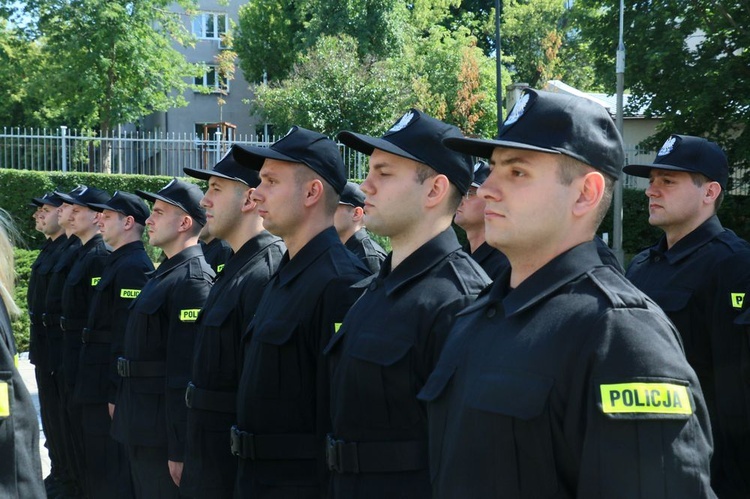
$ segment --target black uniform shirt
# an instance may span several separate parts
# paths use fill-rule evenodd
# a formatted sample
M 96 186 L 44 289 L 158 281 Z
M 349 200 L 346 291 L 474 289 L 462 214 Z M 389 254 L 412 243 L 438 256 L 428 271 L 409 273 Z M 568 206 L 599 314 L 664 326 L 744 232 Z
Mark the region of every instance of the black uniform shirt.
M 658 303 L 674 323 L 681 336 L 687 358 L 697 373 L 710 411 L 715 449 L 712 466 L 715 489 L 720 497 L 750 497 L 750 385 L 748 381 L 748 371 L 743 369 L 750 356 L 748 338 L 734 321 L 747 306 L 743 299 L 745 292 L 750 289 L 750 245 L 730 231 L 723 228 L 715 215 L 667 250 L 664 236 L 657 244 L 634 257 L 626 275 L 635 285 Z
M 487 242 L 484 242 L 472 253 L 468 244 L 463 249 L 470 254 L 472 258 L 476 261 L 493 281 L 495 280 L 510 267 L 510 263 L 507 258 L 503 253 L 489 245 Z
M 350 237 L 345 243 L 345 247 L 356 255 L 373 274 L 378 272 L 382 263 L 386 257 L 386 252 L 380 245 L 369 236 L 365 228 L 361 228 Z
M 334 362 L 331 386 L 331 408 L 335 439 L 351 442 L 421 441 L 425 455 L 427 450 L 427 424 L 424 406 L 416 398 L 433 367 L 457 312 L 472 302 L 490 282 L 482 268 L 462 250 L 452 228 L 448 228 L 412 253 L 391 272 L 389 255 L 377 276 L 365 283 L 366 291 L 348 312 L 340 329 L 334 336 L 326 349 Z M 400 490 L 410 497 L 429 497 L 430 489 L 425 460 L 422 473 L 395 473 L 368 478 L 355 474 L 334 474 L 336 497 L 356 497 L 354 484 L 343 483 L 364 480 L 362 487 L 386 495 L 390 491 Z
M 30 321 L 30 342 L 29 351 L 30 361 L 41 369 L 46 369 L 48 361 L 48 354 L 46 346 L 46 333 L 42 320 L 42 316 L 46 309 L 46 295 L 51 272 L 59 257 L 60 250 L 68 239 L 64 234 L 55 239 L 47 241 L 40 252 L 32 267 L 29 283 L 27 302 Z
M 111 250 L 104 242 L 101 234 L 97 234 L 78 249 L 76 258 L 65 281 L 62 292 L 62 310 L 61 325 L 64 329 L 63 356 L 63 369 L 65 381 L 68 385 L 73 386 L 76 380 L 81 347 L 81 332 L 86 325 L 91 301 L 94 293 L 94 289 L 100 280 L 106 259 L 109 255 Z
M 306 434 L 318 439 L 320 454 L 318 460 L 256 460 L 251 479 L 269 484 L 295 482 L 325 488 L 327 478 L 319 474 L 323 468 L 324 449 L 323 437 L 330 429 L 328 375 L 321 352 L 362 290 L 354 290 L 351 285 L 367 277 L 369 273 L 360 262 L 340 241 L 334 228 L 330 227 L 313 238 L 290 260 L 287 252 L 277 272 L 266 287 L 254 317 L 242 340 L 244 358 L 237 397 L 238 427 L 243 431 L 255 434 Z M 241 466 L 238 477 L 239 495 L 250 496 L 246 477 Z
M 61 246 L 56 256 L 57 260 L 50 273 L 45 298 L 45 306 L 43 314 L 46 335 L 48 342 L 48 367 L 50 371 L 56 372 L 62 369 L 62 331 L 60 327 L 60 319 L 62 315 L 62 292 L 68 274 L 75 260 L 78 250 L 81 246 L 81 241 L 76 235 L 71 235 Z
M 486 497 L 521 498 L 552 497 L 603 498 L 692 498 L 713 497 L 709 482 L 710 435 L 708 415 L 696 375 L 684 358 L 677 332 L 660 309 L 611 267 L 601 263 L 594 242 L 581 244 L 555 258 L 512 290 L 508 287 L 510 273 L 504 275 L 473 304 L 459 314 L 436 367 L 418 397 L 428 403 L 430 434 L 430 466 L 435 498 Z
M 232 255 L 233 253 L 231 246 L 225 241 L 214 237 L 208 244 L 202 242 L 199 242 L 207 262 L 217 274 L 222 271 L 226 263 Z
M 182 463 L 186 430 L 185 388 L 189 379 L 197 325 L 195 321 L 206 300 L 215 274 L 205 260 L 199 244 L 187 248 L 165 261 L 156 269 L 131 306 L 125 333 L 123 357 L 132 363 L 132 370 L 146 361 L 152 376 L 138 376 L 122 377 L 118 388 L 112 434 L 120 443 L 136 446 L 167 447 L 169 460 Z
M 189 391 L 190 403 L 188 412 L 187 437 L 184 474 L 180 486 L 181 491 L 191 497 L 231 496 L 237 467 L 236 461 L 227 444 L 227 431 L 236 421 L 236 395 L 240 369 L 240 339 L 252 319 L 265 286 L 277 269 L 286 249 L 281 239 L 265 231 L 248 241 L 231 257 L 218 275 L 198 320 L 198 328 L 192 370 L 192 383 L 196 388 Z
M 107 258 L 99 281 L 95 288 L 91 302 L 80 358 L 82 367 L 79 371 L 75 391 L 75 398 L 83 403 L 96 404 L 115 402 L 116 387 L 119 380 L 116 369 L 116 359 L 123 354 L 123 338 L 129 315 L 129 308 L 147 281 L 147 274 L 155 269 L 141 241 L 135 241 L 124 245 L 116 250 Z
M 36 411 L 30 394 L 17 368 L 16 346 L 9 316 L 4 303 L 0 298 L 0 457 L 0 498 L 47 498 L 42 480 L 42 471 L 39 450 L 39 429 Z

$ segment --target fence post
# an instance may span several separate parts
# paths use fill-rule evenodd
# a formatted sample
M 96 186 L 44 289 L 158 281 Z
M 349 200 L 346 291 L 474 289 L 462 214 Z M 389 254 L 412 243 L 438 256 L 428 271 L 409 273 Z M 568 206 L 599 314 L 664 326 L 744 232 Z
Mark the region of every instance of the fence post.
M 221 141 L 222 133 L 220 129 L 216 129 L 218 130 L 215 133 L 216 149 L 215 156 L 215 160 L 214 164 L 217 164 L 221 159 L 223 155 L 221 149 Z M 207 165 L 207 169 L 211 169 L 212 168 Z
M 61 145 L 62 167 L 62 171 L 67 173 L 67 142 L 66 140 L 67 126 L 60 126 L 61 136 Z

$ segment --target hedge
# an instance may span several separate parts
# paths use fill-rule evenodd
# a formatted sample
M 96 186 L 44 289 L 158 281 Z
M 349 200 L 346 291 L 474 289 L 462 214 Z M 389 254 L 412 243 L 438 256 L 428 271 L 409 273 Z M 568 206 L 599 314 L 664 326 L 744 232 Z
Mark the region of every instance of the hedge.
M 36 257 L 37 250 L 43 242 L 43 235 L 35 231 L 31 216 L 34 210 L 29 204 L 31 198 L 55 189 L 69 191 L 79 184 L 97 186 L 111 193 L 117 190 L 132 192 L 137 189 L 155 192 L 169 181 L 170 177 L 156 176 L 85 173 L 36 172 L 0 169 L 0 206 L 12 215 L 24 239 L 16 253 L 16 269 L 19 277 L 16 292 L 17 302 L 24 312 L 23 316 L 14 322 L 13 327 L 21 351 L 28 347 L 28 319 L 25 313 L 27 284 L 31 264 Z M 642 190 L 625 189 L 623 193 L 623 247 L 627 261 L 637 252 L 655 242 L 662 232 L 648 224 L 648 207 L 646 198 Z M 733 230 L 742 238 L 750 241 L 750 197 L 728 195 L 718 213 L 724 226 Z M 612 209 L 600 227 L 600 233 L 608 232 L 612 242 Z M 390 249 L 389 241 L 385 238 L 376 238 L 385 248 Z M 157 255 L 152 247 L 148 247 L 150 255 L 155 259 Z M 465 243 L 465 235 L 457 227 L 461 241 Z

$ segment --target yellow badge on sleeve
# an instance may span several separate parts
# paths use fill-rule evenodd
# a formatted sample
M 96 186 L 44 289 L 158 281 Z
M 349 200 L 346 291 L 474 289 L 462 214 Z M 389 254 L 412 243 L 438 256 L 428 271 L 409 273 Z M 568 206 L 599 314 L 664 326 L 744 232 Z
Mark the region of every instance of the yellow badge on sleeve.
M 217 267 L 217 273 L 220 272 L 224 269 L 225 265 L 226 264 L 219 264 Z
M 92 277 L 91 280 L 91 286 L 94 287 L 100 282 L 101 278 L 102 277 Z
M 342 323 L 334 323 L 334 334 L 338 333 L 342 325 Z
M 670 383 L 648 382 L 637 382 L 635 383 L 605 384 L 600 385 L 602 401 L 602 411 L 606 414 L 653 414 L 676 415 L 689 415 L 693 413 L 687 386 Z
M 8 383 L 4 381 L 0 381 L 0 418 L 6 418 L 10 416 L 10 406 L 9 391 L 9 387 Z
M 744 304 L 745 293 L 732 293 L 730 294 L 731 298 L 731 303 L 732 307 L 738 309 L 742 309 Z
M 197 319 L 201 309 L 185 309 L 180 311 L 180 321 L 185 322 L 195 322 Z
M 120 292 L 120 298 L 131 299 L 137 298 L 139 295 L 141 291 L 140 289 L 121 289 Z

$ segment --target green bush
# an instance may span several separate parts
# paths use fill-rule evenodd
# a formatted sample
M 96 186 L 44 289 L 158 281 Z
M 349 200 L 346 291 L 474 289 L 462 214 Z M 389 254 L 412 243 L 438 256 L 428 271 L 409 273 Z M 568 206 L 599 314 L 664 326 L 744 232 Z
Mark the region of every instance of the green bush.
M 39 254 L 39 250 L 29 250 L 16 248 L 14 252 L 15 264 L 17 279 L 14 298 L 16 303 L 23 313 L 12 322 L 12 326 L 18 350 L 27 352 L 29 344 L 29 331 L 30 323 L 27 311 L 27 297 L 28 285 L 31 271 L 31 267 Z

